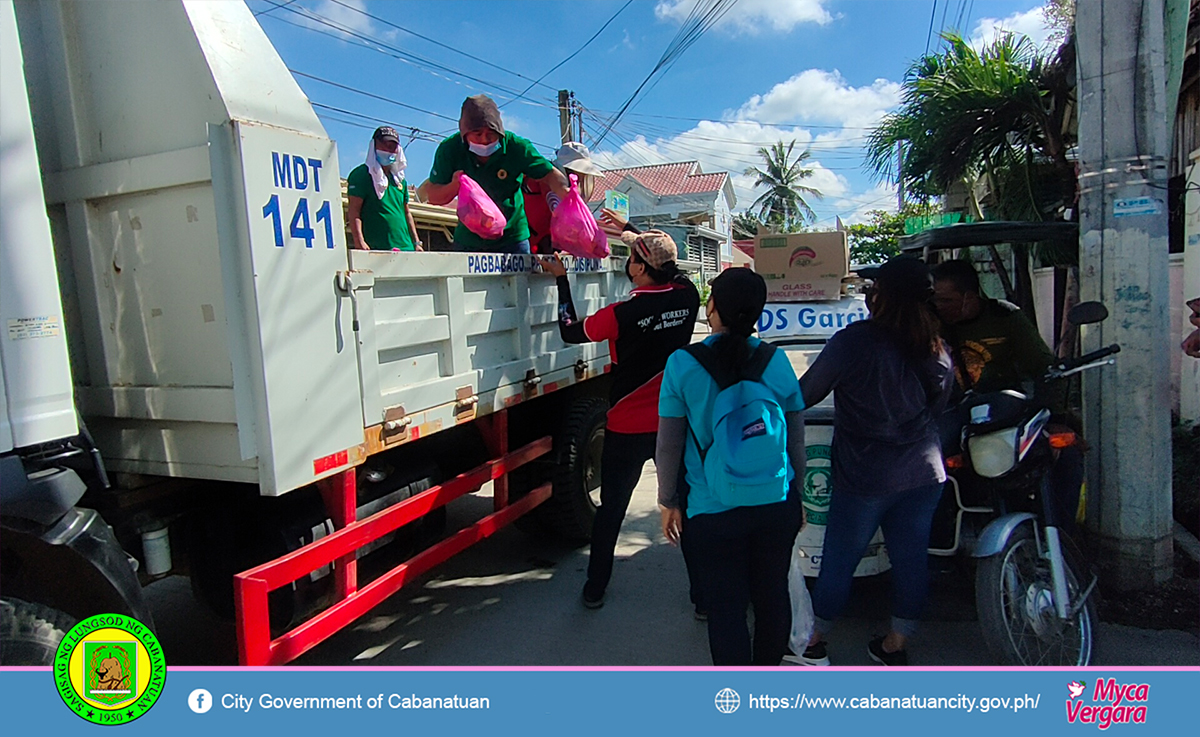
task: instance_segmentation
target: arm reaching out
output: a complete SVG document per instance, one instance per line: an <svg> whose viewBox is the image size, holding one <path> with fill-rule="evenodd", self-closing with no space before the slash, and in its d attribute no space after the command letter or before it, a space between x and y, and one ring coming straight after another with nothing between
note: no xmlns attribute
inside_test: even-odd
<svg viewBox="0 0 1200 737"><path fill-rule="evenodd" d="M658 499L663 534L674 546L679 544L683 514L679 497L678 480L682 472L683 456L688 430L686 417L660 417L656 445L655 464L657 469L658 489Z"/></svg>

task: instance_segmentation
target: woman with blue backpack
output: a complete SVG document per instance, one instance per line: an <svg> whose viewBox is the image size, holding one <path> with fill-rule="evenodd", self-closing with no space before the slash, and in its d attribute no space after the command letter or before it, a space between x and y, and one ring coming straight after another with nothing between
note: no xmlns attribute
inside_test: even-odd
<svg viewBox="0 0 1200 737"><path fill-rule="evenodd" d="M752 336L767 298L764 278L746 268L723 271L711 284L711 295L706 308L713 337L674 352L666 364L660 396L656 467L677 468L682 457L689 491L684 519L675 474L658 475L658 495L664 535L675 545L686 535L708 610L709 645L714 665L780 665L792 624L787 578L792 545L804 519L800 499L792 487L804 468L803 403L792 366L782 352ZM755 630L752 642L747 622L747 606L754 606Z"/></svg>
<svg viewBox="0 0 1200 737"><path fill-rule="evenodd" d="M804 400L812 407L833 391L835 402L831 499L820 571L812 599L816 627L806 650L795 659L809 665L829 665L825 637L848 600L853 574L876 530L882 528L892 568L892 620L890 633L868 642L868 656L876 663L889 666L907 665L906 640L913 634L928 592L927 551L932 520L945 480L937 420L945 408L954 378L950 354L939 336L939 324L930 304L933 288L928 266L913 257L895 257L879 268L860 270L859 275L874 280L866 295L870 319L853 324L835 334L800 380Z"/></svg>

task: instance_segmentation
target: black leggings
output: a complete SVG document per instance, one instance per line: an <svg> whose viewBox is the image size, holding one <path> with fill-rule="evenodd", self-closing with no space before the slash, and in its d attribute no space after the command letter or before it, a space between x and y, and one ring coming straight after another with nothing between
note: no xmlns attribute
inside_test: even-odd
<svg viewBox="0 0 1200 737"><path fill-rule="evenodd" d="M714 666L745 665L778 666L785 652L791 628L791 607L788 586L788 572L792 547L802 521L799 499L790 498L785 501L761 506L741 507L718 513L696 515L689 520L687 534L691 539L698 576L703 580L704 601L707 607L710 650ZM754 606L755 631L752 645L747 620L747 606Z"/></svg>
<svg viewBox="0 0 1200 737"><path fill-rule="evenodd" d="M615 547L634 489L640 479L645 462L655 456L657 433L624 434L606 430L601 462L601 503L594 521L588 571L588 587L595 595L603 592L608 585L612 572Z"/></svg>

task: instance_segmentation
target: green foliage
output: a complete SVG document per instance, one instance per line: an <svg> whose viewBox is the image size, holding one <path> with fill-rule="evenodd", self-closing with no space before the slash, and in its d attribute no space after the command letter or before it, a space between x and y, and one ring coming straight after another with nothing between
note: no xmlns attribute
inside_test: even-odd
<svg viewBox="0 0 1200 737"><path fill-rule="evenodd" d="M733 236L735 240L740 240L752 238L757 234L758 228L763 223L749 211L734 215L732 224Z"/></svg>
<svg viewBox="0 0 1200 737"><path fill-rule="evenodd" d="M881 210L875 210L868 213L869 221L848 226L848 236L851 262L857 264L878 264L899 253L899 238L905 234L905 222L909 217L927 216L933 214L937 207L931 204L909 203L901 212L889 212Z"/></svg>
<svg viewBox="0 0 1200 737"><path fill-rule="evenodd" d="M978 52L961 37L948 32L944 51L918 59L905 75L902 107L887 117L867 137L868 166L878 174L894 180L899 176L908 192L926 196L945 194L954 183L963 180L974 181L981 173L993 174L1003 168L1019 170L1027 176L1033 163L1048 163L1063 170L1071 168L1065 156L1067 146L1052 113L1046 80L1048 64L1028 37L1005 34ZM906 152L900 172L895 171L895 148L902 141ZM1029 177L1024 176L1024 185L1015 180L1027 202L1033 199Z"/></svg>
<svg viewBox="0 0 1200 737"><path fill-rule="evenodd" d="M1043 17L1046 24L1051 30L1048 40L1052 43L1061 43L1070 35L1073 30L1076 12L1076 0L1049 0L1042 8Z"/></svg>
<svg viewBox="0 0 1200 737"><path fill-rule="evenodd" d="M803 150L793 159L792 154L797 141L793 140L785 145L783 141L778 141L769 148L759 148L758 152L764 162L764 168L748 167L743 174L756 177L755 187L765 187L766 191L749 206L748 211L761 222L775 227L781 232L795 232L808 221L816 221L816 216L805 198L809 197L820 198L824 195L817 189L802 183L813 176L813 170L802 165L811 157L811 151Z"/></svg>

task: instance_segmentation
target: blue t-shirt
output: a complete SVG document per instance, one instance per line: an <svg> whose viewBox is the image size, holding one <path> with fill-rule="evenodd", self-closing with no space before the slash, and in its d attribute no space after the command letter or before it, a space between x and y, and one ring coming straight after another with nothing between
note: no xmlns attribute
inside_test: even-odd
<svg viewBox="0 0 1200 737"><path fill-rule="evenodd" d="M664 370L659 402L659 416L673 418L686 417L691 430L686 442L684 455L685 477L690 487L687 504L688 518L701 514L724 512L732 508L719 502L710 491L706 482L697 442L707 448L712 442L712 414L714 402L719 391L716 383L702 366L687 351L679 350L670 356ZM762 382L775 393L781 407L785 413L803 411L804 404L793 368L782 350L777 350L763 375ZM796 471L787 460L789 485ZM720 336L711 336L703 342L711 346ZM749 338L751 348L756 347L760 341L754 337Z"/></svg>

